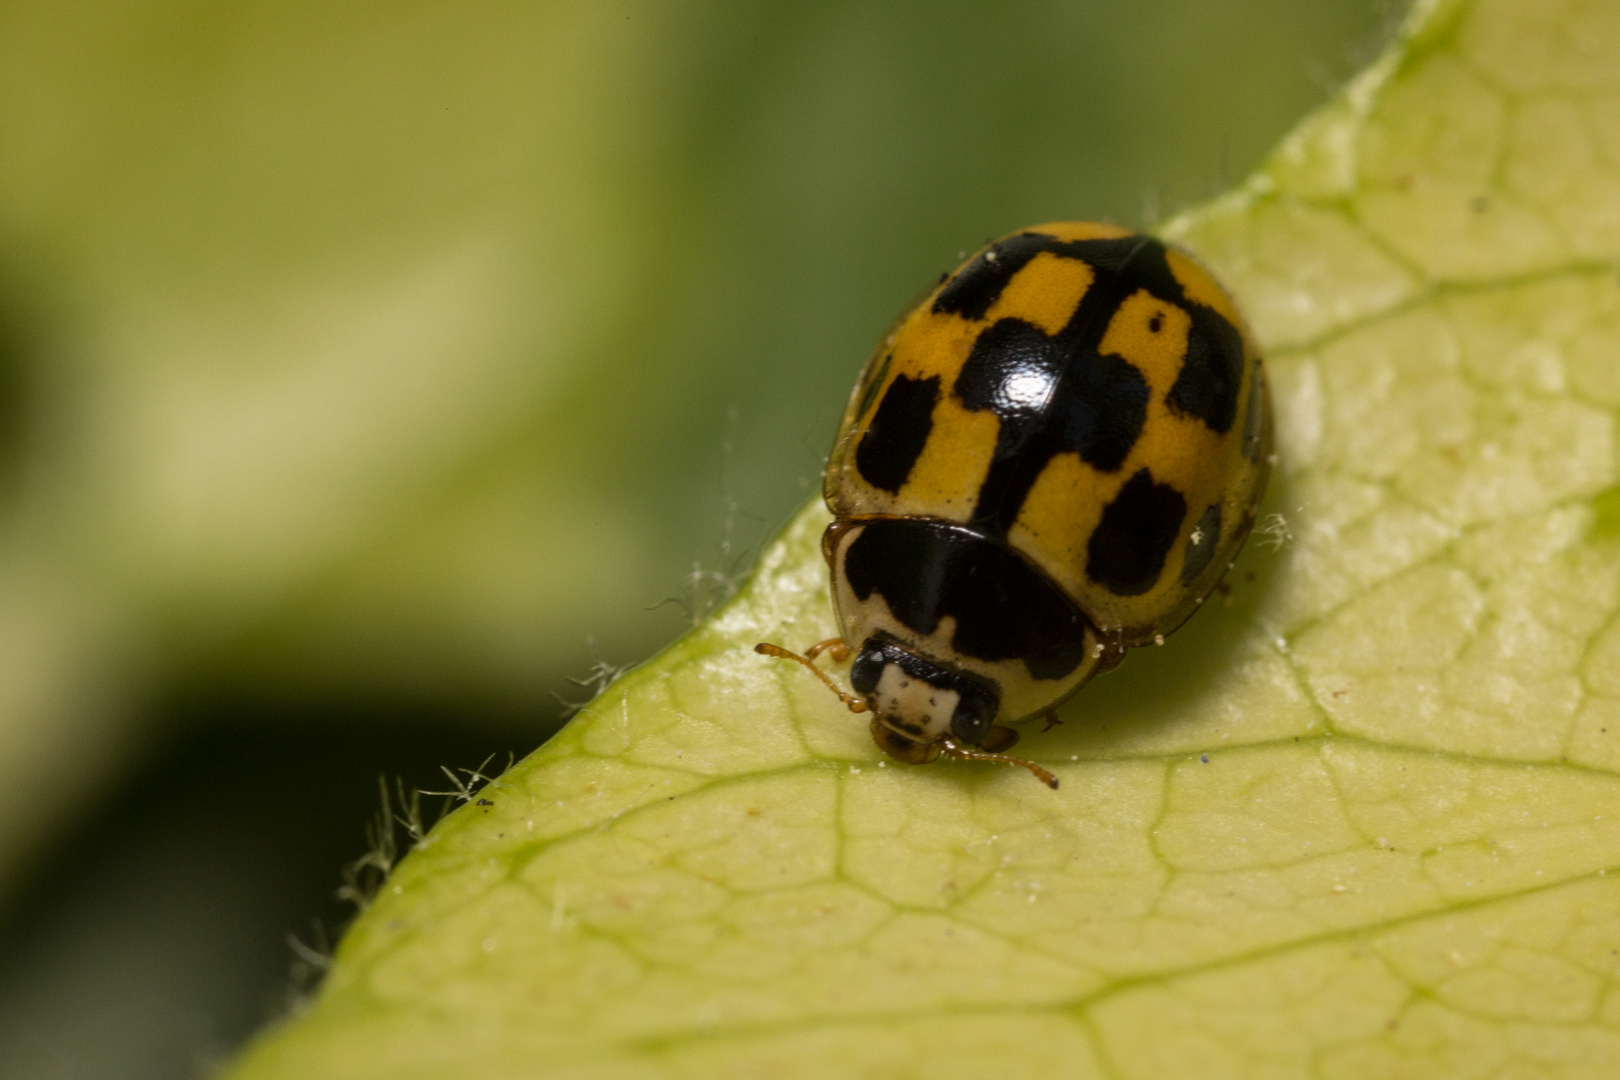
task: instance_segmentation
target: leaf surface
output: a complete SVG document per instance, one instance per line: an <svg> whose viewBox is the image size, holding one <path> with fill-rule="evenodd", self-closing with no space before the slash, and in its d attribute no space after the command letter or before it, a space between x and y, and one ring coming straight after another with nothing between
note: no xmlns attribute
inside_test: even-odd
<svg viewBox="0 0 1620 1080"><path fill-rule="evenodd" d="M1055 794L1015 769L945 763L910 768L881 760L864 727L802 671L754 655L759 640L802 646L832 634L815 503L793 521L732 605L634 673L429 835L345 938L323 992L307 1011L253 1045L231 1074L238 1078L511 1076L660 1078L725 1076L1376 1077L1609 1076L1620 1064L1620 833L1620 509L1614 428L1620 377L1620 7L1602 1L1421 3L1388 54L1293 136L1244 188L1166 227L1235 291L1267 351L1279 420L1279 462L1264 522L1217 597L1162 649L1143 650L1070 702L1061 728L1027 737L1022 748L1062 776Z"/></svg>

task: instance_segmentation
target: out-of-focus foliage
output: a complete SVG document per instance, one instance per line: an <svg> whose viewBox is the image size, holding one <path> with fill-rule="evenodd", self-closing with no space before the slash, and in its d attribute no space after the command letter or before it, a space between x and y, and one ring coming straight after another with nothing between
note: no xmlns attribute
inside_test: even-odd
<svg viewBox="0 0 1620 1080"><path fill-rule="evenodd" d="M801 669L758 657L757 640L809 643L834 632L818 538L828 516L813 500L773 547L740 599L610 690L546 746L481 791L408 857L340 947L327 986L308 1011L254 1045L232 1075L245 1080L324 1077L715 1077L1412 1078L1608 1077L1620 1072L1620 878L1620 676L1620 532L1615 526L1620 339L1620 9L1607 0L1441 0L1420 4L1393 49L1232 194L1165 227L1207 261L1245 305L1268 357L1280 424L1269 516L1216 599L1164 648L1141 650L1063 707L1064 726L1031 736L1019 748L1060 775L1058 792L999 764L904 766L882 759L860 723Z"/></svg>
<svg viewBox="0 0 1620 1080"><path fill-rule="evenodd" d="M1132 224L1207 193L1250 162L1321 94L1317 80L1348 72L1346 42L1369 40L1378 16L1370 2L902 4L646 3L12 3L0 10L0 872L143 741L158 701L179 685L224 684L249 694L445 700L510 714L538 739L553 709L545 693L591 665L588 634L608 661L636 660L682 625L679 609L645 610L682 589L695 560L722 576L807 493L850 376L892 312L961 248L1035 219L1106 215Z"/></svg>

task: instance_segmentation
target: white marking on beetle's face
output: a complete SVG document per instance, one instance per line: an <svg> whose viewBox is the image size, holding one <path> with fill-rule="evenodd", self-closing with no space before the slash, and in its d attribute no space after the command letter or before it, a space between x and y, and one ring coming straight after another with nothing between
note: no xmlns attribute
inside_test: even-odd
<svg viewBox="0 0 1620 1080"><path fill-rule="evenodd" d="M927 743L950 733L950 724L960 699L959 691L938 688L923 680L907 675L897 664L885 664L877 685L869 696L875 711L887 727L916 741Z"/></svg>

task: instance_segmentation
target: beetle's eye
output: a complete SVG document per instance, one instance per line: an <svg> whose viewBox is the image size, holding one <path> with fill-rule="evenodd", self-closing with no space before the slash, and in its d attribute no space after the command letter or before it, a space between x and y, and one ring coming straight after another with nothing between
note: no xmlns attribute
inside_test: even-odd
<svg viewBox="0 0 1620 1080"><path fill-rule="evenodd" d="M952 715L951 728L953 736L961 742L975 746L980 744L993 722L996 710L995 705L976 694L964 694Z"/></svg>
<svg viewBox="0 0 1620 1080"><path fill-rule="evenodd" d="M851 685L856 692L864 695L873 692L881 678L884 661L879 653L868 643L857 656L851 667L849 676Z"/></svg>

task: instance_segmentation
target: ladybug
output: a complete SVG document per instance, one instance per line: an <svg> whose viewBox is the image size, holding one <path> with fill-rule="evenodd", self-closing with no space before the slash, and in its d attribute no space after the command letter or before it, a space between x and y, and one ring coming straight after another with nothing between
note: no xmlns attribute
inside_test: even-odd
<svg viewBox="0 0 1620 1080"><path fill-rule="evenodd" d="M1228 569L1253 525L1269 472L1274 424L1262 360L1231 298L1192 258L1154 238L1105 224L1064 222L1037 226L992 242L951 273L898 321L863 368L838 430L824 476L824 497L835 518L822 538L841 635L798 653L764 642L755 650L807 666L856 713L869 712L876 744L898 761L923 764L942 756L1022 765L1054 789L1058 779L1034 762L1005 756L1019 736L1009 725L1046 716L1092 677L1119 664L1129 648L1160 643L1196 610ZM847 694L813 663L823 651L839 662L852 656Z"/></svg>

